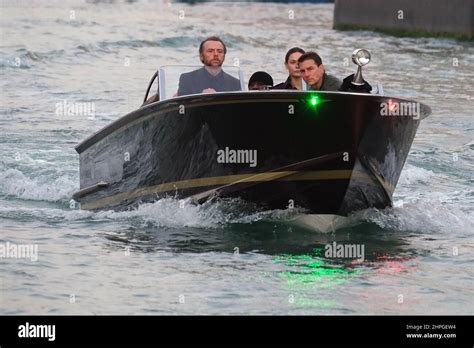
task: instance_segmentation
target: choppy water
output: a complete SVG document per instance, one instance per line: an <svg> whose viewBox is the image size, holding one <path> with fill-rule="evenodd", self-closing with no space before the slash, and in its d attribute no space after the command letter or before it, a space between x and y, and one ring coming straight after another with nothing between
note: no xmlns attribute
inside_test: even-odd
<svg viewBox="0 0 474 348"><path fill-rule="evenodd" d="M1 79L0 138L0 243L38 244L38 260L0 258L0 313L5 314L175 314L387 314L473 314L474 139L474 46L472 42L427 38L397 38L369 32L339 32L331 30L333 5L248 3L187 5L152 2L50 2L2 1L0 9L0 57ZM78 157L73 147L88 135L140 105L148 80L158 66L171 63L197 64L197 46L203 37L217 33L229 44L228 63L238 58L244 71L267 70L281 82L286 77L282 62L285 51L294 45L318 49L330 73L344 77L355 70L344 62L356 47L370 48L374 58L364 74L369 81L383 81L386 94L411 98L431 105L434 115L422 122L395 194L395 209L365 211L352 218L361 224L325 235L291 225L292 211L251 212L236 200L179 209L177 201L165 199L126 213L105 212L93 213L70 208L71 194L78 189ZM365 262L324 259L323 246L334 241L365 245ZM95 103L96 117L56 115L56 104L65 101ZM295 20L287 19L289 10L294 11Z"/></svg>

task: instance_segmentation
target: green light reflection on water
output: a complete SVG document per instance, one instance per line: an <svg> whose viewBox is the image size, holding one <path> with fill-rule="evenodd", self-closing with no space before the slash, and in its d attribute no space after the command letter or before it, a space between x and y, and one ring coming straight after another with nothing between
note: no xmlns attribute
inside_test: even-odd
<svg viewBox="0 0 474 348"><path fill-rule="evenodd" d="M364 271L360 268L356 268L353 266L348 266L343 263L321 258L322 250L318 248L314 250L313 254L294 255L288 254L277 256L273 262L283 264L290 269L276 274L280 277L286 280L285 286L290 293L294 295L293 305L304 307L334 308L339 305L336 301L320 298L322 291L329 289L334 292L333 289L360 275Z"/></svg>

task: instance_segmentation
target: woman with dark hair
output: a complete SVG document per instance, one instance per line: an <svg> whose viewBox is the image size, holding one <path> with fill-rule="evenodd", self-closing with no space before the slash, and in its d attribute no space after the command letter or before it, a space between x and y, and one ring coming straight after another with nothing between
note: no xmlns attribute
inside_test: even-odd
<svg viewBox="0 0 474 348"><path fill-rule="evenodd" d="M285 66L289 73L289 75L286 81L275 86L271 89L289 89L302 90L302 81L300 72L298 62L299 57L303 55L305 52L304 50L298 47L293 47L286 53L285 58Z"/></svg>

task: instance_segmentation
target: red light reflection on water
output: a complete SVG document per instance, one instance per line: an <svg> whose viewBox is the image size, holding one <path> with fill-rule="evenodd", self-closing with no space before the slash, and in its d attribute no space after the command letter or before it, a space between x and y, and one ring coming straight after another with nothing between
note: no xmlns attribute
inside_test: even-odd
<svg viewBox="0 0 474 348"><path fill-rule="evenodd" d="M402 257L385 253L374 253L374 258L370 263L375 266L375 270L376 274L396 274L409 271L407 270L414 265L409 262L413 261L417 258L413 257Z"/></svg>

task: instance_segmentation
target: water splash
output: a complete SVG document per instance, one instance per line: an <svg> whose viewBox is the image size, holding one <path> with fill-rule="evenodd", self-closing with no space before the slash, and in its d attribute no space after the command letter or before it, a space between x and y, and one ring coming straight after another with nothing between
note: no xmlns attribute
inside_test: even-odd
<svg viewBox="0 0 474 348"><path fill-rule="evenodd" d="M78 188L77 178L68 175L64 175L56 177L49 175L41 175L33 177L29 177L19 170L10 168L4 171L0 172L0 194L28 200L46 201L53 202L68 200L70 199L72 195Z"/></svg>
<svg viewBox="0 0 474 348"><path fill-rule="evenodd" d="M440 202L420 200L400 207L388 208L380 210L374 208L355 213L353 217L359 220L373 223L385 229L400 231L411 231L423 233L451 233L455 231L460 234L466 234L471 233L474 222L472 214L468 214L453 206L449 206L438 203Z"/></svg>

